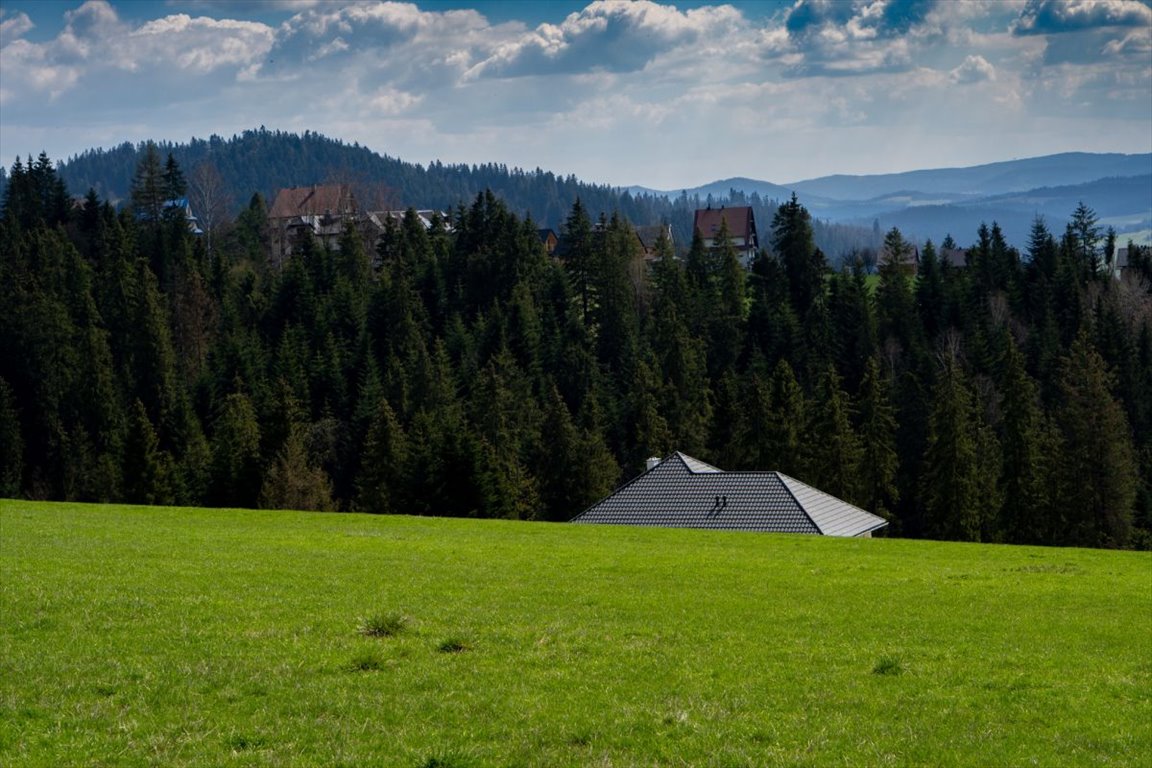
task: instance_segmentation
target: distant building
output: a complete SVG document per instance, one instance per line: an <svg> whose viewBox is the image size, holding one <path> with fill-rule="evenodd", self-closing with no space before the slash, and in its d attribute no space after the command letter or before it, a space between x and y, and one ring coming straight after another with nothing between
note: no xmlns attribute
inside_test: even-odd
<svg viewBox="0 0 1152 768"><path fill-rule="evenodd" d="M1129 248L1125 247L1116 249L1111 267L1114 279L1121 279L1125 271L1130 268Z"/></svg>
<svg viewBox="0 0 1152 768"><path fill-rule="evenodd" d="M889 524L884 519L781 473L772 471L727 472L676 451L662 460L650 458L648 470L575 517L571 522L581 524L607 524L811 534L844 537L868 537Z"/></svg>
<svg viewBox="0 0 1152 768"><path fill-rule="evenodd" d="M359 211L349 185L338 184L280 189L268 216L271 229L272 256L275 263L282 264L285 257L294 251L306 230L322 245L334 249L339 248L339 239L347 222L355 222Z"/></svg>
<svg viewBox="0 0 1152 768"><path fill-rule="evenodd" d="M675 252L671 227L668 223L659 225L644 225L635 227L635 231L641 245L645 262L651 264L659 259L656 249L656 244L662 231L668 241L669 247Z"/></svg>
<svg viewBox="0 0 1152 768"><path fill-rule="evenodd" d="M407 214L407 209L403 210L375 211L366 214L366 218L381 234L384 230L388 219L398 224L402 223ZM450 229L448 225L451 220L447 212L430 209L419 209L414 212L425 231L431 230L437 217Z"/></svg>
<svg viewBox="0 0 1152 768"><path fill-rule="evenodd" d="M759 249L759 244L755 220L752 208L747 206L698 209L695 211L694 230L699 232L706 248L713 250L720 245L716 240L716 235L720 231L722 222L727 225L730 241L743 265L748 268Z"/></svg>
<svg viewBox="0 0 1152 768"><path fill-rule="evenodd" d="M553 256L558 248L560 240L556 232L550 228L537 229L538 236L548 256Z"/></svg>
<svg viewBox="0 0 1152 768"><path fill-rule="evenodd" d="M953 268L967 268L967 250L956 248L941 248L939 252L939 259L941 264L946 264Z"/></svg>
<svg viewBox="0 0 1152 768"><path fill-rule="evenodd" d="M194 214L190 204L186 198L179 198L163 201L163 215L166 219L170 213L175 212L182 215L188 224L189 232L194 235L199 236L203 234L203 230L199 225L199 220ZM142 221L151 220L152 216L147 211L139 211L136 215L137 220ZM85 201L81 198L78 203L74 200L73 209L83 208Z"/></svg>

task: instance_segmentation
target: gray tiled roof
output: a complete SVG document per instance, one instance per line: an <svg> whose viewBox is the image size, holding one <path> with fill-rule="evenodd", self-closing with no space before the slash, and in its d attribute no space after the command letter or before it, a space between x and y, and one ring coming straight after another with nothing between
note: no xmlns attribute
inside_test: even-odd
<svg viewBox="0 0 1152 768"><path fill-rule="evenodd" d="M883 519L778 472L726 472L678 452L671 455L573 519L573 523L703 528L848 536L858 536L886 526Z"/></svg>

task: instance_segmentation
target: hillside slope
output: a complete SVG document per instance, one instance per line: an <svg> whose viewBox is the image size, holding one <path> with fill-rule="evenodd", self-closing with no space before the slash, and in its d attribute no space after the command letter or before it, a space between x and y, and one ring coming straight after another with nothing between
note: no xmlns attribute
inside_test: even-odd
<svg viewBox="0 0 1152 768"><path fill-rule="evenodd" d="M5 608L0 628L0 762L9 767L152 763L178 767L221 764L442 766L931 765L1143 766L1152 748L1152 683L1147 656L1150 554L1141 553L501 522L275 512L70 505L0 501L0 599ZM392 636L366 636L366 625Z"/></svg>

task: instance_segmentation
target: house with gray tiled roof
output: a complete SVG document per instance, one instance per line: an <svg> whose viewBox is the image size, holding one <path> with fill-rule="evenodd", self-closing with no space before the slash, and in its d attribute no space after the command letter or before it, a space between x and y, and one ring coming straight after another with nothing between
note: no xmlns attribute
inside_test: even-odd
<svg viewBox="0 0 1152 768"><path fill-rule="evenodd" d="M781 473L773 471L727 472L677 451L662 460L650 459L648 470L574 518L571 523L720 529L783 533L799 533L847 537L868 537L889 524L884 519Z"/></svg>

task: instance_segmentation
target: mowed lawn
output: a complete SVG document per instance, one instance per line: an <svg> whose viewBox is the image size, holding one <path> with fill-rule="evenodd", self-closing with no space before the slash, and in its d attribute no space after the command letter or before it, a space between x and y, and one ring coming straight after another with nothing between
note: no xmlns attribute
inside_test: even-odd
<svg viewBox="0 0 1152 768"><path fill-rule="evenodd" d="M1141 553L524 523L290 512L94 506L0 501L0 765L7 766L877 766L1149 766L1152 754L1152 555ZM400 626L393 636L367 637L360 627L373 617Z"/></svg>

